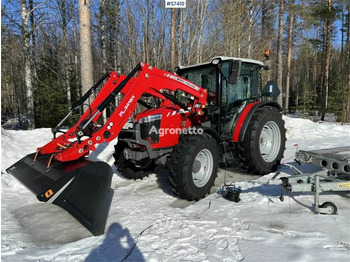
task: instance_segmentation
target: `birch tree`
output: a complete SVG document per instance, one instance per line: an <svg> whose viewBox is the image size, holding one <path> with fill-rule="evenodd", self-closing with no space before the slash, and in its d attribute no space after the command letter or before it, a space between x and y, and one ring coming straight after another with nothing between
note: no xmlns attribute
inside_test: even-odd
<svg viewBox="0 0 350 262"><path fill-rule="evenodd" d="M92 51L91 29L90 12L90 0L79 0L79 19L80 41L80 51L81 73L81 80L82 92L83 94L88 91L93 84L93 74Z"/></svg>
<svg viewBox="0 0 350 262"><path fill-rule="evenodd" d="M33 90L32 78L31 55L30 34L28 26L28 22L30 14L30 11L28 10L26 0L20 0L21 7L22 29L22 43L24 59L24 75L26 91L27 109L27 113L29 121L28 129L35 129L34 107Z"/></svg>
<svg viewBox="0 0 350 262"><path fill-rule="evenodd" d="M68 44L68 40L67 9L67 1L65 0L59 0L61 1L56 1L58 2L61 19L62 37L62 42L61 47L62 45L63 67L62 69L63 73L63 87L65 92L67 96L67 108L71 108L72 103L72 99L70 83L70 69L69 71L70 64L70 60Z"/></svg>

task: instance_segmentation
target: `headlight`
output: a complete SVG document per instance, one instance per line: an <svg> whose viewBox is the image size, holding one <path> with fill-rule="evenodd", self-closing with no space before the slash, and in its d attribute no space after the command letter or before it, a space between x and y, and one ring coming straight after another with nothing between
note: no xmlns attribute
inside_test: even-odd
<svg viewBox="0 0 350 262"><path fill-rule="evenodd" d="M141 118L139 121L140 124L152 122L157 120L161 120L162 116L162 114L155 114L157 115L152 115L145 117Z"/></svg>

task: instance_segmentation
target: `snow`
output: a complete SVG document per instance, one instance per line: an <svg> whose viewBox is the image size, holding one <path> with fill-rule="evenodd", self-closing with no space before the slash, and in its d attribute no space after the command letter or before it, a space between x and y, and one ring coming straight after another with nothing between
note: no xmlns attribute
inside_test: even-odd
<svg viewBox="0 0 350 262"><path fill-rule="evenodd" d="M196 203L177 199L172 193L164 170L140 181L130 181L120 177L113 165L113 143L99 145L96 151L91 154L91 158L108 162L113 168L115 174L112 181L113 197L105 234L97 237L93 236L64 210L56 206L38 202L35 196L10 175L6 173L5 169L51 139L50 129L39 129L32 131L16 131L2 130L1 165L1 261L228 261L330 261L350 261L350 225L349 192L337 193L321 195L321 202L330 201L338 206L338 215L322 215L313 213L313 195L309 193L296 193L285 197L285 202L280 201L280 179L272 180L274 173L262 177L246 174L237 168L220 169L218 180L210 195ZM333 123L316 123L308 120L284 116L287 132L287 143L284 162L292 164L297 143L300 149L309 150L350 145L350 126ZM234 181L242 190L240 203L228 202L219 193L226 172L228 182ZM312 167L304 165L299 168L304 171L311 171ZM289 169L281 169L281 176L290 174Z"/></svg>

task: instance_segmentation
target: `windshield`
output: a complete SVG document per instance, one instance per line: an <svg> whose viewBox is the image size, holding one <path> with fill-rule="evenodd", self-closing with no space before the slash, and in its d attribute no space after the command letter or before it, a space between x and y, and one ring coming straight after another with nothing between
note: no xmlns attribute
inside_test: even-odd
<svg viewBox="0 0 350 262"><path fill-rule="evenodd" d="M179 75L184 78L190 81L203 88L216 93L217 73L216 68L210 65L208 66L185 69L186 70L180 70Z"/></svg>

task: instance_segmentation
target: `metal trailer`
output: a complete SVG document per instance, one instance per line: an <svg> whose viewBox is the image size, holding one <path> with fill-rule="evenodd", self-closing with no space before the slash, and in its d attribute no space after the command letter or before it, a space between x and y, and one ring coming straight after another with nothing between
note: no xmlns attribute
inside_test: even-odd
<svg viewBox="0 0 350 262"><path fill-rule="evenodd" d="M325 202L321 205L319 205L319 196L321 192L350 191L350 146L342 147L309 151L303 150L296 151L295 161L299 164L306 163L321 167L323 170L318 172L310 173L303 173L298 169L291 165L286 165L292 170L295 175L290 177L284 177L280 178L282 181L282 192L281 199L283 202L283 190L285 189L291 192L314 192L314 197L315 213L328 214L337 214L337 208L335 204L331 202Z"/></svg>

